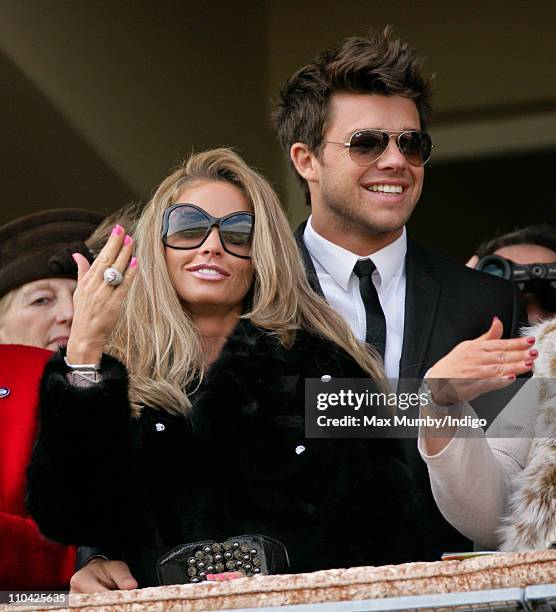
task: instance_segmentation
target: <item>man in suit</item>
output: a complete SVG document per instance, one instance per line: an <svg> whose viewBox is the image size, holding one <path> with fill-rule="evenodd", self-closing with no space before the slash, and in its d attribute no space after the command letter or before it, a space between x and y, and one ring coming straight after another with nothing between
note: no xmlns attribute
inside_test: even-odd
<svg viewBox="0 0 556 612"><path fill-rule="evenodd" d="M405 225L418 202L423 185L424 169L433 145L425 131L430 112L430 80L422 71L420 58L388 28L381 34L371 32L368 37L347 39L336 48L322 53L311 63L297 71L282 87L273 118L282 148L287 153L311 209L311 217L295 232L312 286L343 314L360 340L371 342L384 356L386 375L392 379L422 378L428 370L431 377L512 377L530 369L533 360L517 352L513 369L480 363L476 356L501 338L515 335L524 318L518 290L510 283L475 271L428 252L407 238ZM415 439L407 441L408 460L422 489L432 523L431 558L438 558L443 551L469 549L471 544L442 518L432 497L427 471L418 453ZM510 363L515 358L505 355L494 359Z"/></svg>

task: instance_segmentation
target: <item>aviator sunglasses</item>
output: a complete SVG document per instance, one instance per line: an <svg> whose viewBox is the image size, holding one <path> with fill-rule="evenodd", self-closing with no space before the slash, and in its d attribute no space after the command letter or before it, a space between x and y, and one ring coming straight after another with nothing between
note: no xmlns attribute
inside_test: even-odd
<svg viewBox="0 0 556 612"><path fill-rule="evenodd" d="M217 227L221 244L225 251L232 255L245 259L250 259L251 246L254 220L254 214L247 212L240 212L232 213L223 217L214 217L198 206L187 203L178 203L166 209L163 218L162 241L164 245L171 248L184 250L198 248L205 242L213 227Z"/></svg>
<svg viewBox="0 0 556 612"><path fill-rule="evenodd" d="M425 165L430 158L433 147L431 137L427 132L411 130L407 131L389 131L378 129L367 129L354 132L348 142L324 141L331 144L337 144L349 148L349 156L355 164L363 166L371 164L381 157L388 147L391 138L395 135L399 150L410 165L417 167Z"/></svg>

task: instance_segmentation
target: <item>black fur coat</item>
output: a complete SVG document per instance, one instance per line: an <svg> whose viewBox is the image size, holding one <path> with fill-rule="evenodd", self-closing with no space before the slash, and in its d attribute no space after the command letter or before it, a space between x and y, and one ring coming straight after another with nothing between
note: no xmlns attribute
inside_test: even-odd
<svg viewBox="0 0 556 612"><path fill-rule="evenodd" d="M75 388L67 383L62 353L56 354L47 365L41 388L41 425L29 472L28 507L46 536L61 542L100 546L128 562L144 587L154 581L150 560L173 546L203 539L221 540L244 533L262 533L280 540L287 546L294 573L327 568L405 562L424 558L425 531L419 501L397 440L304 439L304 379L329 374L335 377L361 377L365 374L344 352L328 342L300 331L293 347L287 351L272 337L243 320L237 327L197 393L189 417L174 416L164 411L146 406L138 419L131 419L127 395L127 370L116 360L105 355L102 362L103 382L91 388ZM295 451L302 444L304 452Z"/></svg>

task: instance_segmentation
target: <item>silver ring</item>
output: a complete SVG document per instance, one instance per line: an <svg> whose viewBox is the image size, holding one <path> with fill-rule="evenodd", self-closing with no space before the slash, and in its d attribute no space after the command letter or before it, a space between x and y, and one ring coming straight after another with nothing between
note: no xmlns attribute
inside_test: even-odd
<svg viewBox="0 0 556 612"><path fill-rule="evenodd" d="M108 267L104 272L103 277L105 282L109 285L113 286L117 286L121 284L123 279L123 275L120 271L113 267Z"/></svg>

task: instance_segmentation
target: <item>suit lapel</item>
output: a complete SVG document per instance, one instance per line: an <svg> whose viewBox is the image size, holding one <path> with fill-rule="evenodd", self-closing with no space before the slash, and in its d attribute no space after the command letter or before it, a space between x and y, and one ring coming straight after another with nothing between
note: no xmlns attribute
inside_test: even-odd
<svg viewBox="0 0 556 612"><path fill-rule="evenodd" d="M422 370L430 341L439 299L440 287L435 277L432 262L425 252L408 238L408 247L406 259L406 288L404 334L402 352L400 363L400 378L417 378L425 374ZM296 229L295 237L305 268L308 281L315 292L324 297L313 262L303 240L303 235L307 221Z"/></svg>
<svg viewBox="0 0 556 612"><path fill-rule="evenodd" d="M312 289L320 296L324 298L325 297L323 292L312 260L303 240L303 235L307 222L306 220L299 226L295 232L295 238L302 258L306 273L307 278Z"/></svg>
<svg viewBox="0 0 556 612"><path fill-rule="evenodd" d="M434 275L432 263L426 253L409 239L406 260L406 288L404 333L402 355L400 362L400 378L417 378L425 374L422 370L430 340L437 310L440 291L440 286Z"/></svg>

